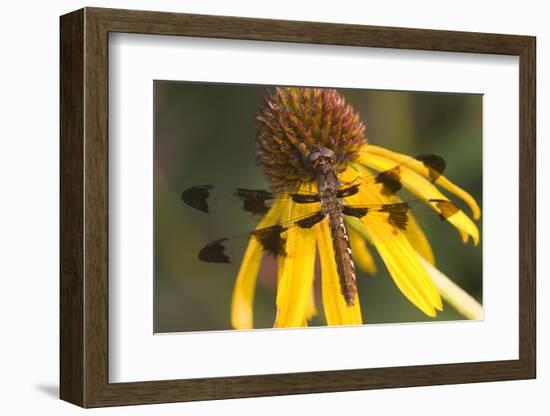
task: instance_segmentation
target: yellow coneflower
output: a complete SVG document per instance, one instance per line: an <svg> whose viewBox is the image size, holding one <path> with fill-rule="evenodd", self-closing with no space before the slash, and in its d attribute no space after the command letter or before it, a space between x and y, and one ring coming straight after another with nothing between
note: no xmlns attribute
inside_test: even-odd
<svg viewBox="0 0 550 416"><path fill-rule="evenodd" d="M449 200L437 189L436 184L463 200L470 208L474 219L480 218L480 208L470 195L443 176L433 177L433 172L419 160L368 143L364 135L365 128L358 115L335 90L311 88L277 88L268 92L257 116L257 159L275 191L303 191L316 192L316 182L300 153L299 144L303 143L310 147L324 147L333 151L339 163L337 170L340 181L348 183L370 177L373 171L384 172L399 164L401 184L421 200ZM363 323L358 295L351 305L342 296L329 226L326 219L307 229L286 232L286 255L279 259L275 327L303 327L317 313L313 287L316 256L320 258L322 303L328 325L355 325ZM382 217L365 215L362 219L346 223L354 262L359 268L370 273L376 273L376 266L368 245L376 249L397 286L404 296L427 315L433 317L443 308L440 294L424 264L434 264L434 256L430 244L415 220L411 218L406 230L396 229ZM237 278L233 294L231 320L235 329L253 329L253 301L259 266L263 253L261 245L255 238L250 238ZM319 210L319 203L300 204L286 198L279 198L258 225L258 229L284 221L301 217ZM344 204L354 205L389 204L399 200L395 197L384 193L381 185L373 184L344 199ZM457 230L465 243L471 238L476 246L479 241L478 229L472 220L463 212L459 210L447 219Z"/></svg>

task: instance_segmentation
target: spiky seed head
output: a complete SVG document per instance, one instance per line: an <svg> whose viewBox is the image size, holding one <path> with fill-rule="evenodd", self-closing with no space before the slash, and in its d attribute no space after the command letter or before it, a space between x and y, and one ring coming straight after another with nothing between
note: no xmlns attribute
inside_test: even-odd
<svg viewBox="0 0 550 416"><path fill-rule="evenodd" d="M270 182L273 189L279 191L295 190L301 183L309 182L315 179L314 173L305 161L306 154L324 147L330 149L335 153L338 163L337 170L344 170L348 163L357 160L359 148L368 142L364 135L365 127L359 116L354 110L335 89L312 88L278 87L268 91L263 100L256 118L257 124L257 135L256 158Z"/></svg>

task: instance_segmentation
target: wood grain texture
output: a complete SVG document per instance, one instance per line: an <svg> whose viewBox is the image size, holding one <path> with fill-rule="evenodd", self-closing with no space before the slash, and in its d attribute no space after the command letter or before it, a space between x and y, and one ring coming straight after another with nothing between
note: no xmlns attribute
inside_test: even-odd
<svg viewBox="0 0 550 416"><path fill-rule="evenodd" d="M535 293L535 37L319 23L105 9L87 8L61 17L61 398L81 406L90 407L340 391L534 378L536 373ZM108 32L118 32L355 46L516 55L520 57L520 268L519 273L520 297L519 360L335 371L127 383L108 383L108 51Z"/></svg>
<svg viewBox="0 0 550 416"><path fill-rule="evenodd" d="M93 8L85 10L100 22L106 30L114 32L137 33L215 38L240 39L353 46L362 46L407 49L411 49L498 54L519 54L528 43L530 38L526 36L418 29L311 22L203 15Z"/></svg>
<svg viewBox="0 0 550 416"><path fill-rule="evenodd" d="M84 205L85 214L84 219L85 246L84 269L84 287L86 296L84 306L85 320L84 325L86 337L84 352L86 367L84 381L85 407L96 401L108 379L108 220L108 45L108 32L101 28L101 22L85 10L85 59L86 65L84 69L85 89L85 106L84 153L85 164L84 181L85 188Z"/></svg>
<svg viewBox="0 0 550 416"><path fill-rule="evenodd" d="M523 49L520 55L520 141L519 145L520 161L520 234L519 295L520 315L519 319L520 359L528 370L531 378L536 378L536 41L533 37L528 45Z"/></svg>
<svg viewBox="0 0 550 416"><path fill-rule="evenodd" d="M82 10L62 18L60 24L60 182L60 398L79 405L84 405L83 380L85 372L83 356L84 336L84 323L83 306L84 302L83 277L84 234L82 205L84 192L83 181L84 160L83 156L84 108L84 80L83 76L84 60L84 14Z"/></svg>

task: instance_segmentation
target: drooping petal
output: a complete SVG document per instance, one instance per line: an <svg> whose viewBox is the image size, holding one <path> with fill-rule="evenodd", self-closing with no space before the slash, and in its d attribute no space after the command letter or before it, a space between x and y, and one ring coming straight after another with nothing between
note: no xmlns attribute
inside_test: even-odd
<svg viewBox="0 0 550 416"><path fill-rule="evenodd" d="M356 295L353 307L348 307L341 292L331 237L328 222L324 220L317 225L318 229L316 235L321 265L322 281L322 294L324 311L328 325L358 325L362 324L362 318L358 295Z"/></svg>
<svg viewBox="0 0 550 416"><path fill-rule="evenodd" d="M407 238L412 246L426 261L432 265L435 265L435 258L430 244L427 238L415 219L411 213L407 227L407 228L404 232Z"/></svg>
<svg viewBox="0 0 550 416"><path fill-rule="evenodd" d="M414 249L427 261L431 264L435 266L435 258L430 243L416 220L412 214L410 214L407 229L403 231ZM351 168L347 175L357 175L357 169L355 165L351 165ZM373 173L364 167L360 170L369 175ZM399 202L402 200L397 197L393 197L392 202ZM370 242L372 245L372 240L370 237L363 240ZM354 234L358 235L356 231L352 228L350 234L355 233ZM360 235L359 238L363 239Z"/></svg>
<svg viewBox="0 0 550 416"><path fill-rule="evenodd" d="M429 180L409 168L401 166L401 183L410 191L422 199L428 199L449 200L446 196L441 193ZM474 244L477 245L479 241L479 232L477 227L471 219L459 209L458 211L446 219L457 228L461 235L463 240L466 234L466 241L468 235L472 237ZM362 152L359 159L361 163L378 171L385 171L395 166L395 161L373 154L369 154ZM429 204L439 213L436 203Z"/></svg>
<svg viewBox="0 0 550 416"><path fill-rule="evenodd" d="M369 232L365 232L372 240L394 281L403 294L420 309L429 316L434 317L437 309L442 311L442 301L437 289L420 260L417 253L410 244L405 234L391 226L381 216L366 216L360 221ZM372 192L368 189L346 199L351 204L365 205L390 203L388 199L378 192ZM353 180L356 174L348 171L343 174L345 180ZM367 172L356 166L358 171L366 176Z"/></svg>
<svg viewBox="0 0 550 416"><path fill-rule="evenodd" d="M361 236L352 228L348 226L348 233L350 238L350 242L352 250L352 256L353 260L356 265L360 270L365 271L372 275L375 275L377 271L376 263L375 263L374 259L367 246L367 240Z"/></svg>
<svg viewBox="0 0 550 416"><path fill-rule="evenodd" d="M406 166L425 177L430 178L430 170L421 162L407 155L391 151L382 147L371 145L364 145L361 149L362 152L378 155L394 161L398 163L402 163ZM454 194L465 202L470 208L474 219L479 219L481 214L479 206L473 197L467 192L453 183L441 174L435 181L435 183Z"/></svg>
<svg viewBox="0 0 550 416"><path fill-rule="evenodd" d="M315 226L310 229L293 229L282 235L286 237L286 256L283 262L278 263L282 266L278 284L276 300L277 313L274 326L280 328L303 326L307 320L308 305L310 300L313 284L315 256ZM291 217L296 218L304 216L318 209L318 204L296 204L291 202Z"/></svg>
<svg viewBox="0 0 550 416"><path fill-rule="evenodd" d="M317 315L318 312L315 304L315 300L314 291L312 290L310 298L308 304L306 308L305 318L301 326L302 327L307 327L310 320Z"/></svg>
<svg viewBox="0 0 550 416"><path fill-rule="evenodd" d="M234 329L253 329L253 303L258 271L263 253L259 243L254 239L250 239L249 243L244 256L235 285L233 292L231 311L231 322Z"/></svg>
<svg viewBox="0 0 550 416"><path fill-rule="evenodd" d="M310 321L312 318L316 316L318 312L316 307L315 300L315 296L314 289L313 291L312 289L311 294L306 310L306 321Z"/></svg>
<svg viewBox="0 0 550 416"><path fill-rule="evenodd" d="M258 272L260 267L263 254L263 250L258 242L255 238L251 238L249 242L242 261L236 281L233 293L231 309L231 324L236 329L253 329L253 304ZM277 200L271 209L259 223L257 228L261 228L273 224L282 216L288 205L288 202L281 200Z"/></svg>
<svg viewBox="0 0 550 416"><path fill-rule="evenodd" d="M367 239L361 236L351 227L349 231L350 237L350 241L353 253L352 254L354 261L361 270L366 271L371 274L375 274L377 270L375 261L368 248L367 242L373 243L371 238ZM427 238L412 214L410 214L407 230L403 231L414 249L427 261L431 264L435 266L435 258L430 244ZM395 202L400 201L396 197Z"/></svg>
<svg viewBox="0 0 550 416"><path fill-rule="evenodd" d="M426 262L423 262L432 279L438 288L442 296L446 301L450 305L465 318L475 320L483 320L483 306L472 296L465 291L439 270Z"/></svg>
<svg viewBox="0 0 550 416"><path fill-rule="evenodd" d="M279 257L278 257L277 280L277 287L279 287L283 273L285 264L286 258L285 256L281 256ZM282 222L286 222L290 220L292 216L292 210L293 204L289 202L286 206L284 210L282 210L280 221Z"/></svg>

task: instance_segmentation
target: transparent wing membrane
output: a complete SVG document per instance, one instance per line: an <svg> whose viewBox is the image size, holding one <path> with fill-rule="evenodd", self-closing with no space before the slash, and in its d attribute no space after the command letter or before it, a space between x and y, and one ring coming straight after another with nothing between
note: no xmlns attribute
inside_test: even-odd
<svg viewBox="0 0 550 416"><path fill-rule="evenodd" d="M215 187L214 185L198 185L186 189L182 192L181 197L182 201L189 206L205 213L210 213L213 208L225 208L231 205L239 205L242 210L249 213L261 215L267 213L276 199L282 199L291 201L295 203L312 203L321 201L318 193L294 192L274 192L261 189L252 189L242 188L228 189Z"/></svg>
<svg viewBox="0 0 550 416"><path fill-rule="evenodd" d="M206 245L199 251L198 258L202 261L212 263L233 263L241 261L242 255L249 240L254 238L265 254L278 258L289 256L285 246L290 233L296 233L314 227L326 218L319 208L321 198L319 194L314 192L275 192L259 189L236 188L232 189L218 188L212 185L198 185L185 189L181 195L182 201L189 206L204 213L210 213L213 205L221 204L225 210L230 201L237 204L239 209L252 214L263 215L269 212L275 201L282 200L298 204L312 204L312 212L306 215L266 226L232 237L222 237ZM441 157L434 155L423 155L415 158L407 159L387 170L371 175L358 174L357 178L350 182L342 182L341 187L337 192L337 197L344 203L341 214L345 217L356 218L365 221L382 221L392 228L394 234L401 232L407 233L419 232L417 220L425 226L423 219L430 217L442 220L447 220L460 211L457 205L445 199L413 199L405 201L400 200L397 194L403 187L401 181L401 168L413 163L424 168L424 175L433 183L443 174L446 164ZM378 192L391 202L382 204L360 205L348 204L345 199L359 192Z"/></svg>
<svg viewBox="0 0 550 416"><path fill-rule="evenodd" d="M435 155L421 155L416 157L405 160L386 170L376 174L366 175L358 175L357 179L350 184L341 188L338 193L338 197L348 197L366 189L375 188L383 195L387 197L395 196L404 188L401 180L402 172L402 168L411 166L414 163L419 164L420 162L424 170L424 174L433 184L443 174L446 167L446 162L442 157Z"/></svg>
<svg viewBox="0 0 550 416"><path fill-rule="evenodd" d="M326 217L319 211L315 212L287 221L265 227L259 228L244 234L232 237L218 239L208 244L201 249L198 256L201 261L216 263L233 263L239 260L239 256L235 254L243 251L234 247L242 247L250 238L254 239L258 242L265 254L275 257L285 257L289 255L286 250L286 243L289 233L295 232L299 232L304 229L310 229Z"/></svg>

